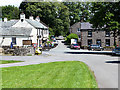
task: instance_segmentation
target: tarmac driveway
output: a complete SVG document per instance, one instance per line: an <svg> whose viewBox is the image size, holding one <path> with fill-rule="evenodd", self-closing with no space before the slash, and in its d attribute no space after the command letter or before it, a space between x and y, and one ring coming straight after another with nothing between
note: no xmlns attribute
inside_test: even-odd
<svg viewBox="0 0 120 90"><path fill-rule="evenodd" d="M62 43L60 42L62 41L59 41L59 45L55 48L50 50L50 51L43 52L43 54L39 56L0 56L0 59L3 60L17 60L26 61L24 62L17 63L11 64L4 64L0 65L0 67L4 67L19 66L29 65L34 64L45 63L59 61L81 61L87 64L91 69L94 73L97 81L98 83L99 88L118 88L118 66L119 64L118 57L114 57L109 55L105 55L89 54L80 54L64 53L70 51L75 52L73 51L68 48ZM79 52L81 51L83 50L79 50Z"/></svg>

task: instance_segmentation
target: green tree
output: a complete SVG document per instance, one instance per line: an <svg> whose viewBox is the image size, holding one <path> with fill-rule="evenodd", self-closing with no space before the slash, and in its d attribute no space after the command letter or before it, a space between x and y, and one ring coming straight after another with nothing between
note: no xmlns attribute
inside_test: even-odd
<svg viewBox="0 0 120 90"><path fill-rule="evenodd" d="M92 6L91 11L93 15L91 19L90 18L90 23L92 23L94 28L104 28L102 29L113 31L114 41L114 46L115 44L115 40L117 35L119 34L120 30L120 2L113 3L109 2L105 3L100 2L98 3L92 3Z"/></svg>
<svg viewBox="0 0 120 90"><path fill-rule="evenodd" d="M41 2L37 3L33 2L32 3L22 2L19 8L20 8L21 12L24 12L25 13L27 18L29 18L30 15L35 16L33 17L40 16L41 21L42 21L47 24L50 28L50 33L55 35L56 36L63 35L64 37L67 33L68 35L69 29L69 13L68 9L63 3L57 2Z"/></svg>
<svg viewBox="0 0 120 90"><path fill-rule="evenodd" d="M82 20L85 22L89 21L90 12L89 8L90 10L90 3L86 2L87 3L83 2L63 2L65 6L66 5L69 9L69 14L70 12L69 16L70 22L70 26L77 22L80 22Z"/></svg>
<svg viewBox="0 0 120 90"><path fill-rule="evenodd" d="M7 6L2 6L2 19L4 19L6 17L8 20L13 19L18 19L19 17L19 8L18 8L14 6L9 5Z"/></svg>
<svg viewBox="0 0 120 90"><path fill-rule="evenodd" d="M67 38L66 42L69 43L71 42L71 39L77 39L78 41L78 35L73 33L72 33L68 35Z"/></svg>

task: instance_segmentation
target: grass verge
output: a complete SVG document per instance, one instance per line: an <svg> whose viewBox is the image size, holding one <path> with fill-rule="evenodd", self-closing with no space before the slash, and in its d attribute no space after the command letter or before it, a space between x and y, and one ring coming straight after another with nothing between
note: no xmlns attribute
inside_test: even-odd
<svg viewBox="0 0 120 90"><path fill-rule="evenodd" d="M24 61L20 61L10 60L0 60L0 64L4 64L13 63L22 62Z"/></svg>
<svg viewBox="0 0 120 90"><path fill-rule="evenodd" d="M82 62L76 61L63 61L65 62L60 62L44 63L37 65L19 66L16 67L2 68L2 87L5 88L97 88L98 86L94 76L93 72L91 72L88 66Z"/></svg>

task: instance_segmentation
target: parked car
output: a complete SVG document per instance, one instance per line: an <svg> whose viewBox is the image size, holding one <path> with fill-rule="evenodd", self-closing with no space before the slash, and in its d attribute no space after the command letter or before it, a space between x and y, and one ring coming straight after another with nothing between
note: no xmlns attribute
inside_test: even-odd
<svg viewBox="0 0 120 90"><path fill-rule="evenodd" d="M105 49L99 45L89 45L88 48L88 50L98 50L101 51Z"/></svg>
<svg viewBox="0 0 120 90"><path fill-rule="evenodd" d="M120 47L117 47L112 50L112 55L120 55Z"/></svg>
<svg viewBox="0 0 120 90"><path fill-rule="evenodd" d="M77 44L71 44L71 49L80 49L80 46Z"/></svg>
<svg viewBox="0 0 120 90"><path fill-rule="evenodd" d="M53 40L54 45L58 45L58 41L57 40Z"/></svg>

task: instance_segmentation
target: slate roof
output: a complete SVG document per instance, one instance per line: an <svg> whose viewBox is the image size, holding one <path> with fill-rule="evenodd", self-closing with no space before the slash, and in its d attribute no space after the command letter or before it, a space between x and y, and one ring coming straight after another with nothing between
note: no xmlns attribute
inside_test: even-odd
<svg viewBox="0 0 120 90"><path fill-rule="evenodd" d="M70 27L70 28L74 28L78 23L80 26L80 22L77 22Z"/></svg>
<svg viewBox="0 0 120 90"><path fill-rule="evenodd" d="M48 27L47 27L41 23L35 20L26 19L27 22L36 28L44 29L48 29Z"/></svg>
<svg viewBox="0 0 120 90"><path fill-rule="evenodd" d="M33 28L20 28L12 27L10 28L0 28L0 36L30 36L32 29Z"/></svg>
<svg viewBox="0 0 120 90"><path fill-rule="evenodd" d="M41 23L35 20L25 19L28 23L32 25L33 27L43 29L48 29L48 27L47 27ZM3 22L2 21L2 26L0 27L4 28L8 28L12 26L18 22L20 20L9 20L11 21Z"/></svg>
<svg viewBox="0 0 120 90"><path fill-rule="evenodd" d="M80 29L84 30L85 28L85 30L89 29L93 29L92 26L93 25L88 22L78 22L74 24L69 28L72 28L77 27L75 26L79 24L81 28Z"/></svg>
<svg viewBox="0 0 120 90"><path fill-rule="evenodd" d="M0 27L4 28L8 28L12 26L18 22L20 20L9 20L11 21L3 22L2 21L2 26Z"/></svg>
<svg viewBox="0 0 120 90"><path fill-rule="evenodd" d="M88 22L82 22L81 25L81 29L93 29L92 26L93 25Z"/></svg>

